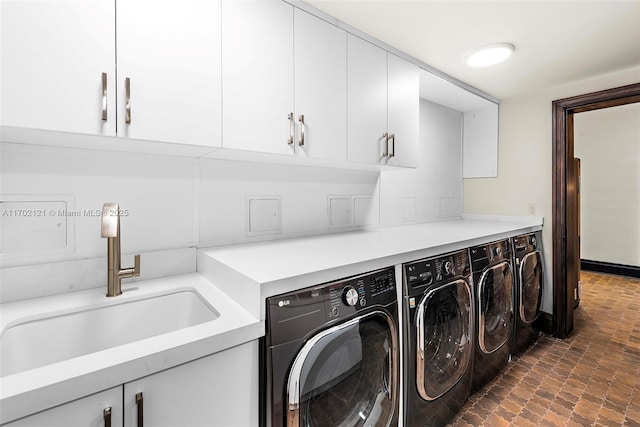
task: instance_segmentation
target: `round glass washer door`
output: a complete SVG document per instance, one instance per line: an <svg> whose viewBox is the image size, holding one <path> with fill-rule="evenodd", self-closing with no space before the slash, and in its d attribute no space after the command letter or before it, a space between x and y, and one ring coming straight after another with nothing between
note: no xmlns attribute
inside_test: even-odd
<svg viewBox="0 0 640 427"><path fill-rule="evenodd" d="M396 393L399 378L397 348L397 330L390 316L384 311L375 311L320 332L306 342L293 363L287 383L287 427L324 427L389 426L394 418L396 410Z"/></svg>
<svg viewBox="0 0 640 427"><path fill-rule="evenodd" d="M519 299L519 315L522 322L527 323L531 323L536 320L540 312L540 307L542 299L543 283L543 272L542 255L540 251L535 251L525 255L520 263L519 276L520 280Z"/></svg>
<svg viewBox="0 0 640 427"><path fill-rule="evenodd" d="M416 386L421 397L426 400L435 400L455 386L465 373L471 360L473 348L471 336L473 314L472 309L472 296L469 284L463 280L457 280L426 291L416 310Z"/></svg>
<svg viewBox="0 0 640 427"><path fill-rule="evenodd" d="M513 292L513 276L510 263L505 261L498 264L484 271L480 279L478 287L478 310L479 314L478 333L478 342L481 350L485 353L492 353L501 347L509 338L511 331L513 308L512 296Z"/></svg>

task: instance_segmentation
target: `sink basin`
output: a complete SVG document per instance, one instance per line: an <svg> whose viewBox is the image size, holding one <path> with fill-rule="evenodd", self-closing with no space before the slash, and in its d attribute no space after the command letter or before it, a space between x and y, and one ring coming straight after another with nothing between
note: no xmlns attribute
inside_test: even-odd
<svg viewBox="0 0 640 427"><path fill-rule="evenodd" d="M70 312L56 313L12 324L5 329L0 336L0 377L6 376L73 358L142 340L215 320L220 314L204 300L195 290L181 290L132 300L114 301L104 298L104 305L79 307Z"/></svg>

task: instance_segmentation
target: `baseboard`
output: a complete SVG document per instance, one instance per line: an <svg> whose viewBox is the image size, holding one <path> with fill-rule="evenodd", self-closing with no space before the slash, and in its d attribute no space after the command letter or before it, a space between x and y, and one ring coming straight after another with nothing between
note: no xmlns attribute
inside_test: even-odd
<svg viewBox="0 0 640 427"><path fill-rule="evenodd" d="M625 276L629 277L640 278L640 267L597 261L587 260L581 259L581 269L587 271L591 271L604 273Z"/></svg>
<svg viewBox="0 0 640 427"><path fill-rule="evenodd" d="M534 323L534 328L543 332L544 334L553 336L554 334L553 315L545 312L540 312L538 317Z"/></svg>

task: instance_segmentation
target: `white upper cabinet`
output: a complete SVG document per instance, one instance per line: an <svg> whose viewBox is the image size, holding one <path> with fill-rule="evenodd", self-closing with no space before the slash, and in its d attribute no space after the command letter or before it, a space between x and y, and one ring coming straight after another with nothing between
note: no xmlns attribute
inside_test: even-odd
<svg viewBox="0 0 640 427"><path fill-rule="evenodd" d="M0 89L1 97L0 123L4 126L61 131L98 135L115 135L116 130L115 73L115 5L113 0L58 1L54 2L36 1L2 0L0 4L1 28L1 85Z"/></svg>
<svg viewBox="0 0 640 427"><path fill-rule="evenodd" d="M419 131L419 67L357 37L349 35L348 44L348 160L373 164L415 167L417 163Z"/></svg>
<svg viewBox="0 0 640 427"><path fill-rule="evenodd" d="M372 164L387 162L383 155L386 145L386 139L384 135L387 131L387 52L380 48L351 34L348 37L348 144L348 160Z"/></svg>
<svg viewBox="0 0 640 427"><path fill-rule="evenodd" d="M7 126L93 135L129 137L138 139L209 146L220 146L221 99L220 64L220 1L189 0L185 1L155 1L129 0L123 1L99 0L42 2L2 0L2 125Z"/></svg>
<svg viewBox="0 0 640 427"><path fill-rule="evenodd" d="M281 1L250 1L222 0L222 51L223 147L237 149L290 155L294 152L293 83L293 7Z"/></svg>
<svg viewBox="0 0 640 427"><path fill-rule="evenodd" d="M346 32L306 12L296 8L294 16L295 114L297 133L295 140L295 149L296 155L342 161L346 160L347 116L347 37Z"/></svg>
<svg viewBox="0 0 640 427"><path fill-rule="evenodd" d="M383 166L416 167L419 147L419 97L447 106L460 92L477 99L472 108L457 109L464 112L464 177L497 176L497 104L437 76L427 76L428 85L421 83L426 72L407 60L314 15L310 8L279 0L103 0L64 0L50 1L0 0L1 38L0 62L1 98L0 120L3 141L131 151L190 154L201 156L360 168ZM104 137L87 139L86 135Z"/></svg>
<svg viewBox="0 0 640 427"><path fill-rule="evenodd" d="M456 111L463 113L462 170L462 178L497 177L498 155L498 128L499 104L469 91L426 70L420 70L420 94L422 98Z"/></svg>
<svg viewBox="0 0 640 427"><path fill-rule="evenodd" d="M463 178L498 177L498 115L499 111L497 103L489 106L470 111L464 112L463 139Z"/></svg>
<svg viewBox="0 0 640 427"><path fill-rule="evenodd" d="M117 1L117 44L118 136L158 141L220 147L221 132L220 0L163 0L150 2L146 0Z"/></svg>
<svg viewBox="0 0 640 427"><path fill-rule="evenodd" d="M419 67L401 58L389 53L388 60L388 133L390 134L388 164L396 166L406 166L413 167L417 166L419 137L419 96L420 88Z"/></svg>
<svg viewBox="0 0 640 427"><path fill-rule="evenodd" d="M222 5L223 147L227 148L337 160L346 160L346 32L286 3L276 0L239 2L232 0L224 0Z"/></svg>

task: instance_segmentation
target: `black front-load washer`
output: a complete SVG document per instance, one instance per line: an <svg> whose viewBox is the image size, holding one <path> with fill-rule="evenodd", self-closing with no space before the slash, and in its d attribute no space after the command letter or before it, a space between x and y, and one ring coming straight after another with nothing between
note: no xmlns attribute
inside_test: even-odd
<svg viewBox="0 0 640 427"><path fill-rule="evenodd" d="M511 350L511 337L513 325L513 272L509 240L503 240L487 244L476 246L470 249L470 253L475 295L476 315L476 342L474 354L474 367L472 391L476 391L480 389L497 375L509 361Z"/></svg>
<svg viewBox="0 0 640 427"><path fill-rule="evenodd" d="M398 339L398 315L397 292L394 267L390 267L361 275L268 298L266 309L266 334L262 359L263 377L263 425L275 427L345 426L396 426L398 418L399 358Z"/></svg>
<svg viewBox="0 0 640 427"><path fill-rule="evenodd" d="M523 352L537 340L539 333L535 330L533 325L540 313L544 283L544 274L541 232L536 232L512 238L513 254L516 276L514 299L514 311L515 318L513 335L512 354L517 355Z"/></svg>
<svg viewBox="0 0 640 427"><path fill-rule="evenodd" d="M470 395L472 375L474 322L473 307L473 291L470 282L470 268L468 250L463 250L436 257L419 260L403 265L403 318L404 404L404 425L409 427L420 426L444 426L451 420L465 403Z"/></svg>

